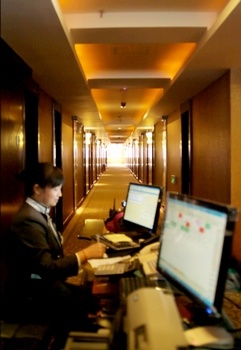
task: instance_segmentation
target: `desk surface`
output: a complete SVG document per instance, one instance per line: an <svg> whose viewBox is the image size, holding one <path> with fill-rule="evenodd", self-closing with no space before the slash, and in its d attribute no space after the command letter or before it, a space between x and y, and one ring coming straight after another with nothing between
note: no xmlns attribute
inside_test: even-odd
<svg viewBox="0 0 241 350"><path fill-rule="evenodd" d="M223 303L223 308L224 312L227 317L229 324L229 328L236 329L241 329L241 295L240 291L226 291ZM87 219L85 222L85 226L82 230L81 235L86 236L90 236L97 233L105 233L105 227L104 220ZM241 331L233 333L235 340L235 345L234 349L241 349ZM111 297L110 289L116 293L118 289L112 287L111 289L107 287L108 283L105 279L105 288L103 288L103 291L106 290L109 294L107 299ZM91 267L89 267L87 263L87 273L91 276L90 280L94 279L93 278L93 271ZM101 294L100 292L98 296L94 296L106 301L106 295L104 292ZM186 303L185 298L182 301L182 306ZM180 306L180 299L179 301L179 308Z"/></svg>
<svg viewBox="0 0 241 350"><path fill-rule="evenodd" d="M92 287L93 304L94 310L103 310L102 316L100 311L97 318L102 319L106 318L111 321L112 325L116 322L115 317L119 318L120 315L118 305L118 279L115 280L102 277L104 278L95 278L93 284L94 290ZM225 312L230 318L233 328L240 328L240 309L237 313L237 309L234 304L230 303L225 298L224 305ZM126 350L127 348L125 344L126 340L126 334L122 328L117 329L122 333L112 338L118 337L119 341L121 337L122 347L114 347L115 350ZM235 343L234 350L241 349L241 333L239 332L232 334L234 335ZM235 302L240 303L241 299L241 292L228 292L228 298L234 298ZM178 307L183 306L190 301L185 296L181 297L180 296L176 299ZM76 344L75 344L74 350L81 349ZM119 319L117 324L122 324L122 321ZM73 350L72 346L65 349ZM108 317L108 308L110 312L110 317ZM205 348L197 348L200 350L205 350ZM101 280L97 284L95 280ZM121 315L122 317L124 313L122 311ZM106 347L105 349L107 350L110 348ZM110 328L112 332L112 326ZM161 345L161 339L160 342Z"/></svg>
<svg viewBox="0 0 241 350"><path fill-rule="evenodd" d="M234 338L235 342L235 345L233 349L241 349L241 331L237 332L234 330L240 329L241 325L241 313L238 307L241 302L241 293L236 291L230 291L226 293L224 301L224 314L227 315L228 319L225 317L223 321L221 321L221 325L226 327L228 330L232 329ZM114 298L111 297L115 294L118 298L118 288L116 288L115 283L118 283L118 279L115 280L106 278L102 278L102 280L99 284L94 281L94 293L96 297L103 301L104 300L103 306L106 306L106 301L108 300L107 306L111 299L112 301L111 307L113 306ZM181 315L183 319L187 317L185 308L187 304L191 304L191 301L185 296L180 296L180 295L176 297L176 302ZM232 299L235 303L230 302ZM113 312L113 307L111 311Z"/></svg>

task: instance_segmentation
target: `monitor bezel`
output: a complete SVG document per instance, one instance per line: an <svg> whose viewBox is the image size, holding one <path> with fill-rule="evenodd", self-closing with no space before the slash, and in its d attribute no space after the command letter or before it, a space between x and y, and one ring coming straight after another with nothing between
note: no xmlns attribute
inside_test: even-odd
<svg viewBox="0 0 241 350"><path fill-rule="evenodd" d="M160 209L162 201L163 190L160 186L137 183L130 182L128 187L125 204L123 220L124 226L138 231L139 230L144 230L149 233L152 234L156 234L157 229L160 215ZM128 203L128 199L131 187L132 186L144 187L149 188L154 188L159 190L159 197L157 203L155 216L153 225L151 229L148 227L142 225L138 225L138 224L125 219L125 214Z"/></svg>
<svg viewBox="0 0 241 350"><path fill-rule="evenodd" d="M215 295L212 308L194 294L181 283L171 276L168 271L159 265L160 258L162 251L162 243L160 246L157 262L157 271L161 273L170 283L190 298L193 303L198 306L208 318L220 318L222 314L223 297L224 297L227 274L231 257L232 245L232 241L235 225L237 219L238 213L237 209L229 205L224 204L184 194L173 192L166 192L166 205L168 205L169 198L172 198L200 205L200 206L218 211L226 214L227 216L226 228L225 230L222 250ZM162 233L164 228L166 215L166 213L164 216ZM161 243L163 238L162 234L161 232L160 243Z"/></svg>

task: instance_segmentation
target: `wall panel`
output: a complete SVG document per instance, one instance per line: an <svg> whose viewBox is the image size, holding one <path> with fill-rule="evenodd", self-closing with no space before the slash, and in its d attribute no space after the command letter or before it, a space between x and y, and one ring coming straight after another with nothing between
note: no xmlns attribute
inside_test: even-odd
<svg viewBox="0 0 241 350"><path fill-rule="evenodd" d="M193 145L192 150L193 154L192 161L192 194L201 197L226 203L230 203L230 122L230 104L229 81L229 74L226 74L206 89L199 94L193 99L192 122L192 133Z"/></svg>
<svg viewBox="0 0 241 350"><path fill-rule="evenodd" d="M241 129L241 68L237 68L232 70L230 74L230 84L231 96L230 100L231 104L231 203L239 208L239 212L241 212L241 188L240 184L241 174L241 139L240 135ZM236 225L236 230L233 243L233 253L234 257L238 260L241 267L241 216L239 213L239 220Z"/></svg>
<svg viewBox="0 0 241 350"><path fill-rule="evenodd" d="M155 147L154 152L155 152L154 171L154 184L162 187L166 187L166 182L165 178L166 172L166 167L165 140L164 136L165 132L165 125L163 121L159 122L155 125L154 142Z"/></svg>
<svg viewBox="0 0 241 350"><path fill-rule="evenodd" d="M148 172L147 174L148 170L148 162L147 145L147 138L145 134L143 134L143 178L142 180L144 184L147 184L148 178Z"/></svg>
<svg viewBox="0 0 241 350"><path fill-rule="evenodd" d="M144 151L143 140L144 136L142 135L140 135L139 138L139 165L138 174L138 178L140 182L143 182L144 176Z"/></svg>
<svg viewBox="0 0 241 350"><path fill-rule="evenodd" d="M84 177L83 156L83 139L84 129L78 121L74 121L73 124L74 145L73 152L73 172L74 177L73 181L74 191L74 208L76 209L80 204L84 197Z"/></svg>
<svg viewBox="0 0 241 350"><path fill-rule="evenodd" d="M65 223L70 217L74 211L74 199L73 176L73 137L72 118L69 114L64 111L62 113L62 166L64 173L65 179L63 189L63 222Z"/></svg>
<svg viewBox="0 0 241 350"><path fill-rule="evenodd" d="M181 134L181 130L180 111L178 110L168 116L167 127L167 180L166 178L167 184L167 191L174 191L181 192L181 165L180 150ZM175 182L171 181L173 176L175 176Z"/></svg>
<svg viewBox="0 0 241 350"><path fill-rule="evenodd" d="M6 86L1 90L1 182L1 233L5 233L9 226L15 213L22 202L24 194L23 193L23 184L17 180L16 176L24 169L25 163L24 164L25 158L24 156L25 152L25 140L23 116L23 91L20 86L16 85Z"/></svg>
<svg viewBox="0 0 241 350"><path fill-rule="evenodd" d="M1 200L0 207L0 217L1 221L0 240L1 251L0 258L0 292L2 293L7 272L5 250L5 240L8 229L12 221L13 216L18 209L22 202L24 197L24 191L23 184L17 179L17 175L25 168L25 134L24 115L25 111L24 100L24 84L26 79L31 79L31 71L17 55L0 39L0 48L1 52L0 59L0 89L1 91L0 96L1 118L0 128L1 134L0 179L0 196Z"/></svg>
<svg viewBox="0 0 241 350"><path fill-rule="evenodd" d="M39 162L53 162L53 113L52 100L45 92L40 89L39 92L39 119L38 123L39 133L38 139L39 149Z"/></svg>

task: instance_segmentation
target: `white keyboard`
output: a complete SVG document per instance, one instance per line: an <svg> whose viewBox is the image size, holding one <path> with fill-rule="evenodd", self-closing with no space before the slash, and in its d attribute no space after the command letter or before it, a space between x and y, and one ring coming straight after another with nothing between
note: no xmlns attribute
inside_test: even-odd
<svg viewBox="0 0 241 350"><path fill-rule="evenodd" d="M97 268L94 273L96 277L97 276L103 276L116 275L120 275L133 272L138 269L139 269L140 265L139 259L133 259L135 260L131 260L124 262L124 261L117 263L109 265L102 265L98 267Z"/></svg>
<svg viewBox="0 0 241 350"><path fill-rule="evenodd" d="M144 272L145 276L151 276L158 275L158 272L156 268L158 252L153 252L152 253L141 255L141 254L138 256L140 261L142 265L143 271Z"/></svg>

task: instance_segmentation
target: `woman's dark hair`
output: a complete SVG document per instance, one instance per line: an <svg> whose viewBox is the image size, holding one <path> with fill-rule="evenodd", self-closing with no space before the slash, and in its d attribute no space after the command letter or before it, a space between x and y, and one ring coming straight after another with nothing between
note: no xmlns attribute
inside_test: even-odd
<svg viewBox="0 0 241 350"><path fill-rule="evenodd" d="M51 163L47 163L41 162L42 163L37 163L36 166L27 168L27 169L22 172L19 177L24 183L25 185L25 192L27 196L31 196L33 193L33 185L38 184L41 188L50 187L52 188L63 184L64 180L64 178L63 173L61 169L57 167L52 165Z"/></svg>

